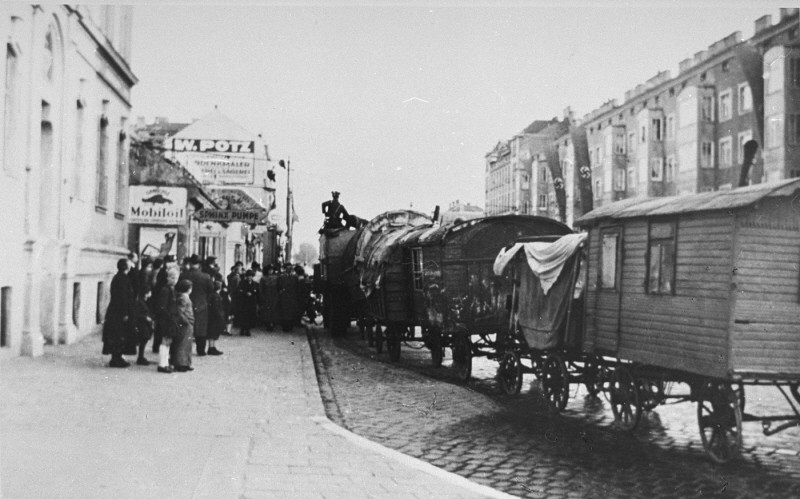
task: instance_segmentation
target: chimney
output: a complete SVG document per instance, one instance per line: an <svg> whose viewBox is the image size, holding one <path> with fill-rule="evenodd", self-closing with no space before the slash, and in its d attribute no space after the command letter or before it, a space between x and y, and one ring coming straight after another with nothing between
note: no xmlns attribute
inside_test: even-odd
<svg viewBox="0 0 800 499"><path fill-rule="evenodd" d="M742 35L741 31L735 31L726 37L722 40L724 47L727 48L734 46L742 41Z"/></svg>
<svg viewBox="0 0 800 499"><path fill-rule="evenodd" d="M796 8L781 8L779 9L780 15L780 22L783 22L786 18L791 17L797 15L800 10L800 9Z"/></svg>
<svg viewBox="0 0 800 499"><path fill-rule="evenodd" d="M691 58L687 58L679 62L679 73L681 74L683 73L692 67L693 63L693 59Z"/></svg>
<svg viewBox="0 0 800 499"><path fill-rule="evenodd" d="M156 117L155 120L155 124L158 125L163 125L169 123L169 122L168 118L164 117Z"/></svg>
<svg viewBox="0 0 800 499"><path fill-rule="evenodd" d="M772 26L772 15L764 15L755 21L754 26L754 31L756 34Z"/></svg>

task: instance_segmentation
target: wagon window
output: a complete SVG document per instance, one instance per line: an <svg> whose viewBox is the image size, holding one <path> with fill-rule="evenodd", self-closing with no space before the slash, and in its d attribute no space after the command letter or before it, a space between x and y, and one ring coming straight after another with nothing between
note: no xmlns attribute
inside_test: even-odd
<svg viewBox="0 0 800 499"><path fill-rule="evenodd" d="M413 290L423 290L423 269L422 248L413 248L412 251L412 262L413 284Z"/></svg>
<svg viewBox="0 0 800 499"><path fill-rule="evenodd" d="M600 287L603 289L616 289L616 281L618 261L618 256L619 238L620 234L618 230L602 232L601 238L602 240L601 254L600 277Z"/></svg>
<svg viewBox="0 0 800 499"><path fill-rule="evenodd" d="M651 294L673 294L675 277L675 225L672 221L665 223L652 223L650 227L648 245L648 263L647 292Z"/></svg>

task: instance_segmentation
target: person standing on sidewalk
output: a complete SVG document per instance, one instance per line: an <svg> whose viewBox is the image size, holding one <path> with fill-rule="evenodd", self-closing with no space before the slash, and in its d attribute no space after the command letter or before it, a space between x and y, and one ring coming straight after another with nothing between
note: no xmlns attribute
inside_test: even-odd
<svg viewBox="0 0 800 499"><path fill-rule="evenodd" d="M259 289L253 278L255 274L253 270L247 270L244 279L240 284L238 291L237 298L239 305L240 316L239 321L242 336L251 336L250 329L257 326L258 318Z"/></svg>
<svg viewBox="0 0 800 499"><path fill-rule="evenodd" d="M180 331L177 303L177 294L175 287L178 281L179 270L176 264L165 269L164 278L155 301L156 305L156 329L159 339L159 344L164 347L159 349L158 372L167 373L173 372L170 360L170 352L173 341L177 341Z"/></svg>
<svg viewBox="0 0 800 499"><path fill-rule="evenodd" d="M207 355L222 355L223 353L216 348L216 342L226 327L226 319L222 297L220 293L222 289L222 282L216 280L213 282L214 290L209 296L209 313L207 339L208 345Z"/></svg>
<svg viewBox="0 0 800 499"><path fill-rule="evenodd" d="M117 261L117 273L112 279L110 287L110 299L105 318L102 337L103 341L102 354L112 356L108 367L124 368L130 365L122 355L131 355L137 353L132 342L136 303L136 298L128 275L129 269L129 261L126 257Z"/></svg>
<svg viewBox="0 0 800 499"><path fill-rule="evenodd" d="M178 280L179 270L175 257L172 255L166 255L162 266L159 270L155 277L155 282L153 286L153 293L156 303L159 299L161 294L161 290L168 284L168 275L174 272L174 278L171 286L174 287ZM158 321L158 315L155 327L152 351L157 354L160 352L160 346L162 343L162 330Z"/></svg>
<svg viewBox="0 0 800 499"><path fill-rule="evenodd" d="M189 262L190 266L189 270L181 274L180 280L189 280L192 284L191 298L194 308L194 335L198 356L206 356L206 347L208 324L208 300L210 295L214 292L214 288L212 280L209 276L200 270L201 263L198 255L193 255Z"/></svg>
<svg viewBox="0 0 800 499"><path fill-rule="evenodd" d="M270 332L274 330L275 325L280 322L278 283L277 269L271 265L265 266L265 272L259 284L261 303L261 317L266 326L266 330Z"/></svg>
<svg viewBox="0 0 800 499"><path fill-rule="evenodd" d="M296 321L302 311L300 307L299 299L299 283L297 275L294 272L291 264L286 264L282 273L278 278L278 285L279 295L281 324L284 332L292 331Z"/></svg>
<svg viewBox="0 0 800 499"><path fill-rule="evenodd" d="M176 315L175 320L178 326L178 332L171 346L171 351L172 361L175 366L175 371L182 372L186 372L194 370L191 366L193 333L195 324L194 307L190 297L192 289L192 282L186 279L182 279L175 285L175 291L177 295L176 304Z"/></svg>
<svg viewBox="0 0 800 499"><path fill-rule="evenodd" d="M243 266L242 262L237 262L233 267L232 265L230 274L227 276L228 290L231 303L232 326L239 327L239 316L238 291L242 278L242 270Z"/></svg>

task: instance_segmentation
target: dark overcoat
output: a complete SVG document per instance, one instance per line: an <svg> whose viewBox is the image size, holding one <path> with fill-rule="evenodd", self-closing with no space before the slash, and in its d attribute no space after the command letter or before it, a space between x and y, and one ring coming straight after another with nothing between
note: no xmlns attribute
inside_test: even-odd
<svg viewBox="0 0 800 499"><path fill-rule="evenodd" d="M192 288L190 296L193 305L194 317L194 338L206 338L208 329L208 318L209 314L208 307L209 296L214 292L214 286L211 277L198 269L191 269L180 274L179 280L185 279L192 282Z"/></svg>
<svg viewBox="0 0 800 499"><path fill-rule="evenodd" d="M128 275L120 270L112 279L110 287L110 299L103 327L103 354L120 354L131 355L136 353L133 338L134 321L136 313L136 302L132 285Z"/></svg>
<svg viewBox="0 0 800 499"><path fill-rule="evenodd" d="M281 319L279 305L278 276L273 274L265 274L262 278L259 284L261 296L261 311L262 319L267 325L280 323Z"/></svg>
<svg viewBox="0 0 800 499"><path fill-rule="evenodd" d="M259 288L257 283L250 279L245 279L241 281L237 294L237 301L239 309L239 326L243 328L252 328L258 326L258 316Z"/></svg>

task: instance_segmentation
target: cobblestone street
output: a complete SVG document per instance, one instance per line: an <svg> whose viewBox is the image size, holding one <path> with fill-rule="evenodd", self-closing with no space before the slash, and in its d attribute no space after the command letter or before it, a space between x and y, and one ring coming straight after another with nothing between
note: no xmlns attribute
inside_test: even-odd
<svg viewBox="0 0 800 499"><path fill-rule="evenodd" d="M385 354L377 355L363 343L352 329L347 337L334 339L320 329L311 332L318 367L322 358L331 394L325 406L330 418L358 434L494 488L523 497L800 497L800 464L797 429L767 438L761 436L759 424L746 423L744 433L745 453L739 460L724 466L715 465L704 455L696 424L695 405L688 403L659 407L643 419L642 427L631 435L614 430L611 426L613 419L605 399L592 399L574 390L568 408L560 415L550 415L531 387L534 377L525 375L523 395L502 396L493 378L496 363L476 358L471 382L460 386L449 368L431 368L427 349L414 350L404 343L400 362L392 365ZM759 401L761 389L748 393L751 401Z"/></svg>

